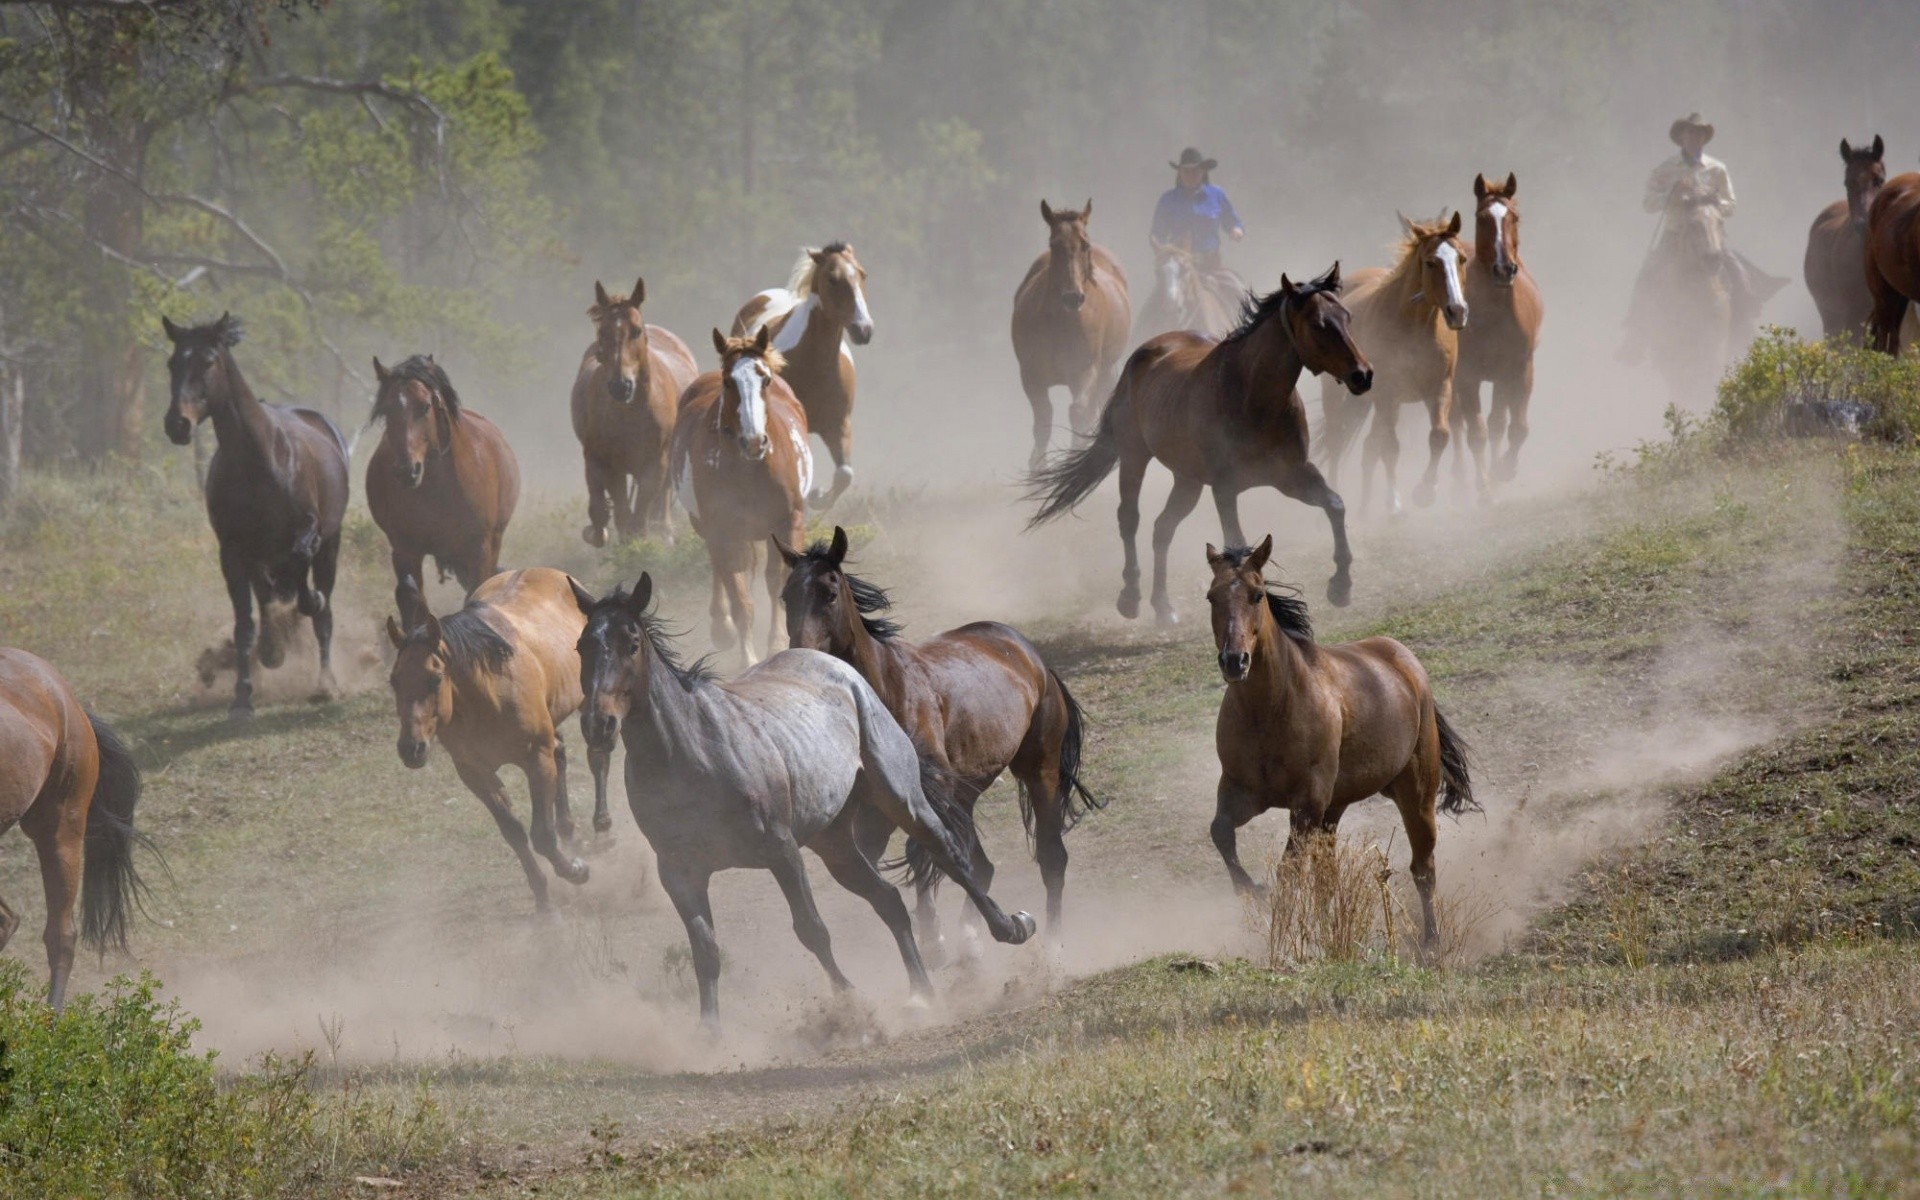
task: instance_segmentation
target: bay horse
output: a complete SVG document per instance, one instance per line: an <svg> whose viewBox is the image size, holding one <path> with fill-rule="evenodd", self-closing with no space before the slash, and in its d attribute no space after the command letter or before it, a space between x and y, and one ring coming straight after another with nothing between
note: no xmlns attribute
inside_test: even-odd
<svg viewBox="0 0 1920 1200"><path fill-rule="evenodd" d="M1244 294L1244 286L1229 292L1223 283L1218 285L1199 268L1189 247L1184 241L1162 241L1156 238L1150 241L1155 260L1155 287L1140 315L1137 330L1144 337L1173 330L1190 330L1218 338L1234 328L1237 306L1226 297Z"/></svg>
<svg viewBox="0 0 1920 1200"><path fill-rule="evenodd" d="M561 879L580 886L590 877L587 865L559 845L575 836L567 789L567 756L560 726L581 707L580 669L576 646L586 622L572 599L572 580L563 572L544 567L500 573L483 582L461 610L441 619L428 612L417 593L399 605L404 624L390 616L385 627L396 654L390 678L399 724L396 753L407 768L422 769L435 739L445 747L463 784L482 802L521 864L539 911L550 909L547 879L534 855L544 856ZM606 747L588 746L588 760L595 787L594 829L604 832L612 827L605 794L610 760ZM532 811L532 839L516 817L498 771L517 767L528 781Z"/></svg>
<svg viewBox="0 0 1920 1200"><path fill-rule="evenodd" d="M1866 282L1874 303L1871 331L1874 348L1896 356L1900 352L1902 326L1911 301L1920 300L1920 173L1908 172L1889 180L1870 206L1864 258Z"/></svg>
<svg viewBox="0 0 1920 1200"><path fill-rule="evenodd" d="M1469 309L1462 280L1467 253L1458 237L1463 221L1458 211L1427 224L1399 216L1404 235L1395 266L1357 271L1345 295L1356 335L1368 346L1378 374L1369 404L1360 402L1337 378L1322 379L1322 398L1325 433L1324 461L1332 478L1370 408L1374 417L1362 450L1362 505L1370 502L1373 468L1384 467L1391 513L1402 512L1397 476L1399 445L1397 427L1401 404L1423 403L1429 416L1428 462L1412 498L1421 506L1432 504L1439 462L1448 444L1460 331L1468 327Z"/></svg>
<svg viewBox="0 0 1920 1200"><path fill-rule="evenodd" d="M243 720L252 716L252 673L256 628L252 605L257 601L268 631L259 648L259 661L271 670L283 660L284 646L279 623L269 618L268 603L293 601L298 613L310 618L319 648L319 681L314 700L329 700L337 690L331 666L332 605L342 525L350 487L347 443L329 417L309 409L265 404L257 398L241 374L232 352L243 336L240 321L225 313L216 322L183 328L162 317L163 326L174 348L168 362L171 396L163 427L173 444L187 446L199 421L212 420L217 441L203 491L233 612L236 682L229 718Z"/></svg>
<svg viewBox="0 0 1920 1200"><path fill-rule="evenodd" d="M781 375L782 355L770 345L772 330L764 324L753 337L728 338L715 328L713 340L722 368L699 376L681 398L671 455L675 484L681 504L706 545L711 571L710 617L713 645L722 651L738 645L743 666L757 661L752 646L754 615L748 579L768 532L783 534L794 545L803 540L806 501L813 467L806 413ZM784 638L779 597L786 570L777 555L767 554L764 571L771 606L768 654L780 649Z"/></svg>
<svg viewBox="0 0 1920 1200"><path fill-rule="evenodd" d="M1067 853L1062 835L1090 808L1105 807L1080 781L1083 714L1070 692L1026 636L998 622L973 622L916 644L902 637L900 627L885 615L891 604L886 590L846 571L849 536L836 526L831 543L818 542L801 552L773 540L790 573L781 595L792 647L823 651L852 665L911 737L921 755L966 782L958 800L971 812L973 800L1007 770L1017 781L1021 814L1046 889L1049 932L1059 934ZM917 908L922 938L940 938L931 891L937 875L923 870ZM994 869L982 849L971 862L980 887L990 887Z"/></svg>
<svg viewBox="0 0 1920 1200"><path fill-rule="evenodd" d="M1883 139L1876 134L1870 147L1856 148L1844 137L1840 143L1840 156L1844 165L1845 198L1831 203L1819 213L1810 227L1803 265L1805 283L1819 311L1826 338L1845 338L1857 343L1863 340L1874 308L1864 269L1868 215L1872 202L1886 182Z"/></svg>
<svg viewBox="0 0 1920 1200"><path fill-rule="evenodd" d="M1056 210L1043 198L1039 210L1049 229L1049 248L1032 263L1014 297L1011 334L1023 388L1031 406L1033 442L1028 469L1038 471L1046 459L1054 421L1050 389L1058 385L1070 392L1069 419L1073 433L1084 438L1095 430L1099 417L1095 404L1111 387L1114 369L1126 350L1132 317L1125 274L1115 256L1091 240L1086 227L1093 207L1090 197L1081 210Z"/></svg>
<svg viewBox="0 0 1920 1200"><path fill-rule="evenodd" d="M581 722L588 746L610 752L617 728L626 750L625 778L632 813L655 853L658 876L687 929L704 1021L717 1021L720 956L709 899L709 877L722 869L753 868L771 871L786 897L799 941L817 957L837 991L852 987L833 959L829 933L815 906L800 849L812 849L840 885L869 902L894 936L917 1002L932 993L904 901L857 842L854 829L868 809L924 846L928 860L966 889L997 941L1017 945L1032 937L1036 924L1025 912L1004 913L971 874L975 835L967 810L952 797L960 781L918 757L912 741L853 667L824 653L794 648L775 654L730 682L717 682L700 664L684 665L649 607L653 582L644 573L630 595L619 588L598 601L576 584L573 595L587 622L578 647L586 699Z"/></svg>
<svg viewBox="0 0 1920 1200"><path fill-rule="evenodd" d="M411 582L422 581L425 557L432 555L443 577L450 571L468 595L497 572L502 539L517 504L520 482L516 455L495 423L465 407L444 369L429 355L414 355L388 370L377 357L372 361L378 390L371 415L384 423L383 436L367 462L365 493L370 514L389 542L396 583L396 604ZM402 618L411 622L416 616L402 607Z"/></svg>
<svg viewBox="0 0 1920 1200"><path fill-rule="evenodd" d="M1128 358L1091 444L1063 454L1029 478L1028 498L1041 501L1028 529L1054 519L1082 502L1117 464L1120 469L1119 530L1125 557L1118 612L1130 620L1140 613L1139 566L1136 545L1141 485L1147 465L1157 458L1174 474L1173 488L1153 530L1153 609L1162 624L1178 622L1166 585L1167 554L1174 532L1210 486L1227 541L1241 541L1238 494L1255 486L1273 486L1292 499L1323 509L1332 529L1335 569L1326 589L1330 602L1345 606L1352 594L1344 502L1309 459L1309 425L1296 385L1303 370L1338 376L1356 396L1371 388L1374 369L1349 332L1349 313L1340 300L1340 270L1338 262L1321 278L1298 286L1283 275L1279 289L1263 297L1249 295L1237 329L1218 340L1189 331L1170 332L1148 340Z"/></svg>
<svg viewBox="0 0 1920 1200"><path fill-rule="evenodd" d="M1470 781L1467 748L1435 704L1425 669L1413 653L1393 638L1375 637L1335 646L1315 643L1306 605L1295 595L1269 586L1264 574L1273 547L1270 534L1258 547L1205 548L1213 576L1208 595L1219 665L1227 685L1217 719L1216 744L1221 770L1211 836L1238 891L1259 891L1237 857L1237 829L1270 808L1288 808L1291 831L1286 853L1299 853L1307 836L1334 832L1345 809L1381 792L1397 804L1410 842L1411 871L1423 908L1423 945L1430 948L1438 935L1434 916L1436 809L1455 815L1479 810Z"/></svg>
<svg viewBox="0 0 1920 1200"><path fill-rule="evenodd" d="M85 710L66 681L50 664L23 650L0 647L0 834L18 824L34 845L41 870L47 910L44 938L50 972L49 1003L57 1011L63 1008L78 940L102 952L111 945L125 950L127 915L146 891L131 857L135 846L148 844L131 823L142 788L141 774L131 751L109 726ZM0 950L18 928L20 917L0 900ZM81 913L76 930L76 901Z"/></svg>
<svg viewBox="0 0 1920 1200"><path fill-rule="evenodd" d="M1528 413L1533 382L1533 359L1544 317L1544 304L1537 284L1521 258L1516 177L1510 172L1503 185L1491 185L1481 173L1475 177L1476 225L1463 276L1463 294L1473 319L1458 334L1458 351L1453 384L1453 425L1464 428L1465 440L1473 459L1477 486L1483 502L1490 496L1490 479L1509 482L1515 475L1517 456L1530 431ZM1481 384L1491 384L1490 412L1482 415ZM1486 458L1490 441L1495 460L1490 473Z"/></svg>
<svg viewBox="0 0 1920 1200"><path fill-rule="evenodd" d="M793 266L787 286L759 292L740 309L731 328L733 337L751 337L763 328L773 331L772 348L783 356L780 374L805 410L806 428L821 437L836 464L831 490L809 497L816 508L827 508L852 484L854 473L851 455L856 373L850 345L867 346L874 332L864 289L867 275L849 244L836 240L821 248L804 248Z"/></svg>
<svg viewBox="0 0 1920 1200"><path fill-rule="evenodd" d="M669 541L673 535L668 457L680 395L699 372L692 352L685 342L666 329L646 323L642 311L646 291L643 277L628 294L610 294L596 280L594 305L587 311L596 328L595 338L584 353L571 393L572 424L583 451L590 520L582 530L582 539L596 548L607 544L609 520L621 538L642 536L656 520Z"/></svg>

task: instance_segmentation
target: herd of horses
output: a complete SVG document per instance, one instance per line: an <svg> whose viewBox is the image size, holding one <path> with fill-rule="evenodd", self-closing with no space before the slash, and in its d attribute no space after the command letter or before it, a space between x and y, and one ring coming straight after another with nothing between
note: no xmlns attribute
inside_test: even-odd
<svg viewBox="0 0 1920 1200"><path fill-rule="evenodd" d="M672 529L675 501L707 548L711 567L710 640L742 668L732 679L684 656L655 614L651 576L600 597L552 567L500 570L501 547L521 486L513 448L428 354L374 367L381 437L366 466L367 506L390 546L395 610L387 620L400 760L419 769L437 740L517 856L539 909L550 908L547 871L575 886L588 881L570 808L565 725L577 716L595 791L594 830L612 828L607 789L615 743L624 745L627 802L687 933L705 1019L717 1018L720 956L708 891L714 872L762 868L779 882L800 940L844 989L799 850L812 849L836 882L868 902L896 939L916 1001L929 996L928 957L944 952L932 895L942 876L960 885L994 939L1014 945L1035 936L1034 918L998 907L973 817L979 795L1009 773L1046 891L1049 932L1061 929L1068 829L1103 802L1084 782L1082 709L1035 643L1009 625L976 621L917 643L902 636L884 587L850 572L848 534L806 544L807 509L829 507L853 482L854 348L873 337L863 268L846 243L804 251L784 286L757 293L712 340L718 367L702 374L687 343L644 319L645 281L618 295L598 284L570 409L586 472L589 546ZM1224 691L1215 732L1221 769L1211 836L1236 889L1260 890L1237 856L1238 828L1271 807L1290 811L1289 854L1360 800L1384 793L1402 813L1427 945L1434 939L1436 813L1475 810L1466 746L1440 712L1419 659L1390 637L1322 646L1298 596L1267 581L1272 536L1252 547L1239 522L1239 494L1264 485L1326 512L1335 549L1327 600L1344 606L1353 591L1344 502L1329 480L1358 441L1365 497L1378 470L1397 513L1400 407L1426 408L1429 454L1412 499L1430 505L1448 446L1482 499L1513 474L1525 439L1543 302L1520 253L1518 181L1475 177L1472 241L1460 212L1408 221L1394 263L1280 285L1231 312L1187 248L1155 243L1155 286L1137 331L1120 261L1089 237L1091 209L1040 208L1050 239L1015 292L1012 344L1033 413L1030 526L1068 513L1119 468L1123 616L1140 615L1139 494L1149 462L1167 466L1174 484L1153 528L1152 611L1163 624L1178 621L1166 580L1173 532L1211 488L1227 548L1207 547L1210 615ZM241 323L227 314L199 326L163 325L172 346L166 436L182 445L208 420L218 441L203 486L234 617L234 720L251 715L254 666L277 667L301 617L319 646L318 700L332 696L332 605L348 491L350 444L323 414L260 402L237 365ZM145 888L133 863L140 775L132 754L46 662L0 649L0 830L18 822L36 844L46 885L50 1001L63 1002L77 940L120 945ZM1848 198L1825 211L1810 233L1806 274L1829 330L1897 353L1910 301L1920 300L1920 173L1886 180L1879 137L1868 150L1842 143ZM421 594L427 558L468 593L460 610L437 616ZM763 564L770 609L765 658L756 655L751 575ZM1067 389L1074 445L1050 456L1053 387ZM513 766L529 780L532 826L521 825L499 774ZM1322 427L1316 438L1298 384L1304 371L1321 376ZM832 481L816 488L810 438L820 435L834 462ZM886 872L897 868L918 893L917 921ZM18 919L0 903L0 945ZM1701 230L1700 254L1719 246L1717 230Z"/></svg>

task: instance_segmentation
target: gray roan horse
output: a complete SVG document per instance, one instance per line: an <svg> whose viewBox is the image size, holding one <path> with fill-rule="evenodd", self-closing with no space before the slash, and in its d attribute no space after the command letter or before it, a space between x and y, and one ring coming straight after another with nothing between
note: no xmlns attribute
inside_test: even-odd
<svg viewBox="0 0 1920 1200"><path fill-rule="evenodd" d="M974 881L975 834L967 810L952 794L958 780L918 758L913 743L853 667L824 653L805 649L781 651L729 682L717 682L698 664L683 666L649 606L653 583L644 573L630 595L620 589L597 601L576 583L572 590L588 621L581 637L582 729L589 747L608 751L618 728L626 750L626 784L633 815L655 851L658 877L687 928L704 1020L717 1021L720 958L709 900L710 875L731 868L760 868L773 872L790 906L796 936L820 961L837 991L852 987L833 959L828 931L816 909L799 849L813 849L839 884L869 902L894 935L918 1002L932 994L904 901L873 863L895 826L922 844L938 866L970 895L996 940L1017 945L1034 935L1035 922L1026 912L1003 912Z"/></svg>

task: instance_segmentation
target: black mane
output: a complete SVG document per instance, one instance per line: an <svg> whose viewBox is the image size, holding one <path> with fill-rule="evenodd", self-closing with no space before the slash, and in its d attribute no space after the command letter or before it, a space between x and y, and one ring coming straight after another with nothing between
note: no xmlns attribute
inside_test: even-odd
<svg viewBox="0 0 1920 1200"><path fill-rule="evenodd" d="M709 656L703 656L690 663L685 662L673 640L679 631L671 629L659 615L656 601L635 617L636 623L653 651L675 680L684 688L690 690L696 685L713 681L716 677L710 665ZM623 611L627 610L630 592L617 585L614 591L601 605L618 607Z"/></svg>
<svg viewBox="0 0 1920 1200"><path fill-rule="evenodd" d="M429 355L414 355L388 370L387 383L382 385L375 406L373 416L383 418L392 414L392 407L387 398L392 384L399 381L419 382L440 396L447 408L450 418L458 421L462 410L461 401L444 369Z"/></svg>
<svg viewBox="0 0 1920 1200"><path fill-rule="evenodd" d="M220 318L200 324L180 328L173 340L177 346L189 346L197 348L230 349L238 345L243 339L244 333L241 319L224 313Z"/></svg>
<svg viewBox="0 0 1920 1200"><path fill-rule="evenodd" d="M502 671L515 654L514 646L501 634L485 621L475 606L469 606L439 621L441 639L447 650L450 668L478 667L495 672ZM413 630L406 639L407 645L424 644L427 639L427 631L424 625Z"/></svg>
<svg viewBox="0 0 1920 1200"><path fill-rule="evenodd" d="M823 255L832 255L846 252L849 248L848 243L840 239L835 239L819 249L819 253Z"/></svg>
<svg viewBox="0 0 1920 1200"><path fill-rule="evenodd" d="M831 559L829 542L818 540L811 544L801 556L794 569L809 565L820 565L840 570L847 582L862 623L869 635L880 641L892 640L901 634L903 628L898 622L878 614L890 611L891 601L888 592L881 587L845 571L844 564L835 565Z"/></svg>
<svg viewBox="0 0 1920 1200"><path fill-rule="evenodd" d="M1312 642L1313 634L1308 607L1298 590L1284 585L1268 582L1265 589L1269 608L1277 625L1282 632L1301 641ZM1227 546L1221 556L1237 569L1244 567L1254 548L1243 546Z"/></svg>
<svg viewBox="0 0 1920 1200"><path fill-rule="evenodd" d="M1223 345L1245 339L1270 318L1279 313L1289 300L1303 300L1311 296L1325 292L1338 292L1333 285L1330 271L1318 279L1295 285L1291 295L1282 287L1262 296L1250 290L1244 298L1239 316L1239 325L1220 339Z"/></svg>

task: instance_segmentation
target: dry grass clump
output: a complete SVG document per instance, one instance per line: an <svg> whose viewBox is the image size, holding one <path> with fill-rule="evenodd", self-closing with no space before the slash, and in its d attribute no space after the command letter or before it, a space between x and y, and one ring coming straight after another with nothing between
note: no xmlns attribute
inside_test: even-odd
<svg viewBox="0 0 1920 1200"><path fill-rule="evenodd" d="M1264 944L1268 968L1291 969L1318 963L1338 963L1418 961L1431 966L1467 961L1487 949L1478 933L1499 910L1497 901L1475 890L1441 887L1435 897L1436 937L1431 945L1422 945L1419 899L1404 871L1392 867L1385 847L1361 838L1322 833L1303 837L1297 849L1283 853L1268 867L1264 894L1254 900L1250 917Z"/></svg>

